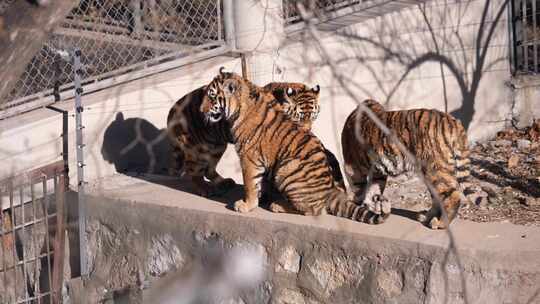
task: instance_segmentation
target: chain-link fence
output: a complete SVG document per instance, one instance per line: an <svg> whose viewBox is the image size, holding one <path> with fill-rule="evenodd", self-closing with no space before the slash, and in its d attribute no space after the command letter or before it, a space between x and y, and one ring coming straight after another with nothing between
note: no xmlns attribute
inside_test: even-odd
<svg viewBox="0 0 540 304"><path fill-rule="evenodd" d="M26 103L34 99L55 94L54 88L67 89L73 78L70 53L76 48L82 51L83 82L98 81L174 59L183 58L192 54L224 45L221 6L221 0L195 0L191 1L169 0L81 0L78 6L70 13L28 65L23 75L7 98L0 107L0 111ZM3 1L0 10L10 2Z"/></svg>
<svg viewBox="0 0 540 304"><path fill-rule="evenodd" d="M283 5L285 20L286 24L292 24L299 23L303 21L298 10L298 4L300 3L306 7L309 11L322 16L322 15L342 9L342 8L358 4L363 1L355 0L303 0L299 1L291 0L283 0Z"/></svg>

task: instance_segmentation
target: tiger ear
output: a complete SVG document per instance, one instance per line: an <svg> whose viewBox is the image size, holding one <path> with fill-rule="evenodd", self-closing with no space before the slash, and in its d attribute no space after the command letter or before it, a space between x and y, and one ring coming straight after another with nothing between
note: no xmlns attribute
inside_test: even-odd
<svg viewBox="0 0 540 304"><path fill-rule="evenodd" d="M224 69L225 71L225 66L224 68L223 66L219 68L219 73L222 77L226 75L223 74L225 74Z"/></svg>
<svg viewBox="0 0 540 304"><path fill-rule="evenodd" d="M317 85L314 85L316 86L312 88L312 91L316 93L319 93L320 91L320 87L317 83Z"/></svg>

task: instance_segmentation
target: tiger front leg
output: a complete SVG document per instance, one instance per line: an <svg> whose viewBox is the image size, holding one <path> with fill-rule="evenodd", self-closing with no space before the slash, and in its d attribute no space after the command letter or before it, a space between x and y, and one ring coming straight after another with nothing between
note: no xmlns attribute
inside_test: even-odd
<svg viewBox="0 0 540 304"><path fill-rule="evenodd" d="M368 185L366 191L363 202L368 208L371 211L376 214L388 216L391 212L391 204L388 200L383 194L387 180L387 176L372 174L369 179Z"/></svg>
<svg viewBox="0 0 540 304"><path fill-rule="evenodd" d="M259 196L261 192L261 186L264 174L264 168L258 167L254 164L249 161L245 160L241 160L245 194L244 200L239 200L235 202L234 206L234 210L243 213L248 212L252 210L258 206L259 200Z"/></svg>

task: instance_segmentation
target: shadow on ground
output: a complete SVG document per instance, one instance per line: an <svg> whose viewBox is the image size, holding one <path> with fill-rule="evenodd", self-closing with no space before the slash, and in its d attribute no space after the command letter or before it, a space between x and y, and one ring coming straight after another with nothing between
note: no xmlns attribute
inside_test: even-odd
<svg viewBox="0 0 540 304"><path fill-rule="evenodd" d="M166 129L160 129L145 119L141 118L131 118L125 119L122 112L119 112L114 120L107 128L104 134L104 138L101 153L104 160L114 165L117 172L123 174L138 178L149 182L158 184L182 191L197 195L192 183L188 178L171 176L168 175L168 167L170 162L171 152L171 148L168 137L166 135ZM243 198L243 187L238 184L235 188L223 195L210 197L210 199L231 205L237 200Z"/></svg>

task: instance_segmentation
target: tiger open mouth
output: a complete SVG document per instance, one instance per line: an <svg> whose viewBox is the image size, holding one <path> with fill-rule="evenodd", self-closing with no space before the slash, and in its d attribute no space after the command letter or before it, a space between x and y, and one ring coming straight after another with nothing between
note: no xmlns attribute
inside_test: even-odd
<svg viewBox="0 0 540 304"><path fill-rule="evenodd" d="M210 122L215 123L221 120L222 118L222 113L220 112L210 112L208 116L210 121Z"/></svg>

